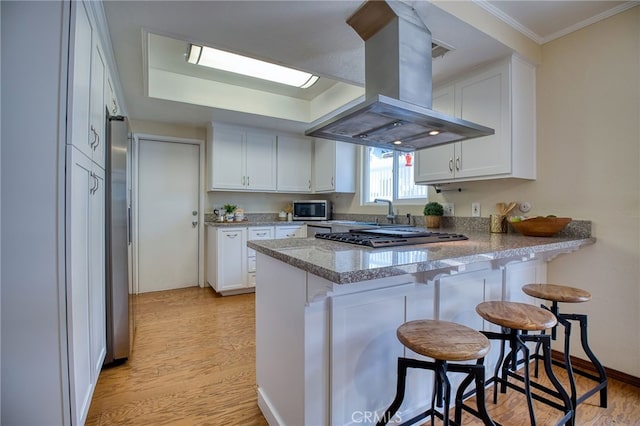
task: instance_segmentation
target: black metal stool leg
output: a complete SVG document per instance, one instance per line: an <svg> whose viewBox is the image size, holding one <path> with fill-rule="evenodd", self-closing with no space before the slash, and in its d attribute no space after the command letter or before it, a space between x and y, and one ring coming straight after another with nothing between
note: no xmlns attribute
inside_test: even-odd
<svg viewBox="0 0 640 426"><path fill-rule="evenodd" d="M513 352L514 364L514 372L517 368L517 355L518 351L522 351L525 360L524 364L524 368L523 381L527 402L531 424L532 426L536 426L535 414L532 400L530 380L529 373L529 364L527 361L529 358L529 350L525 343L521 340L516 333L514 337L515 343L515 352Z"/></svg>
<svg viewBox="0 0 640 426"><path fill-rule="evenodd" d="M592 351L588 343L587 334L587 315L561 315L564 317L569 317L568 319L578 320L580 324L581 334L581 344L584 351L598 372L598 377L596 380L600 383L594 390L600 390L600 407L607 408L607 384L608 382L605 369ZM592 394L589 392L580 398L580 402Z"/></svg>
<svg viewBox="0 0 640 426"><path fill-rule="evenodd" d="M565 415L558 424L567 424L573 425L575 420L574 411L575 408L572 404L570 397L553 372L551 358L551 345L549 336L540 336L543 341L543 345L544 363L545 371L549 379L557 391L564 403L564 409Z"/></svg>
<svg viewBox="0 0 640 426"><path fill-rule="evenodd" d="M389 407L384 413L379 421L378 420L377 426L383 426L387 424L397 411L401 405L404 398L406 378L406 375L408 366L404 358L398 358L397 379L397 386L396 395L392 403Z"/></svg>
<svg viewBox="0 0 640 426"><path fill-rule="evenodd" d="M491 419L487 411L485 401L485 377L484 366L480 364L475 370L476 398L477 409L479 414L479 416L486 426L495 426L495 422Z"/></svg>

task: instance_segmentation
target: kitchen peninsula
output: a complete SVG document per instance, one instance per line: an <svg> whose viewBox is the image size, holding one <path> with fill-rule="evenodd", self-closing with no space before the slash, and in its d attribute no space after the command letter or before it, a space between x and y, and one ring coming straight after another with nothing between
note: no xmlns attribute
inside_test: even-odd
<svg viewBox="0 0 640 426"><path fill-rule="evenodd" d="M534 301L519 290L523 284L546 281L546 263L558 255L572 252L595 242L588 232L553 238L526 237L515 234L494 234L456 230L468 236L469 240L376 249L311 238L302 239L251 241L247 245L257 252L256 313L256 368L259 406L270 425L328 425L371 424L387 407L395 396L397 356L414 356L400 344L395 335L397 327L407 321L420 318L455 321L477 329L495 330L475 313L475 305L486 300ZM405 420L422 411L430 404L431 371L409 370L406 396L397 416ZM495 344L486 360L490 366L496 360L498 349ZM452 382L454 386L462 379L454 376Z"/></svg>

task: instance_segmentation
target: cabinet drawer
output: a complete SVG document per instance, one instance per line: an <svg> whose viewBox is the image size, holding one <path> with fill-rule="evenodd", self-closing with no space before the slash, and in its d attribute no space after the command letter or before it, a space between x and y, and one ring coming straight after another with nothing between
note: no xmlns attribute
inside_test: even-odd
<svg viewBox="0 0 640 426"><path fill-rule="evenodd" d="M256 258L254 257L249 257L247 260L247 269L249 273L255 272L256 270Z"/></svg>

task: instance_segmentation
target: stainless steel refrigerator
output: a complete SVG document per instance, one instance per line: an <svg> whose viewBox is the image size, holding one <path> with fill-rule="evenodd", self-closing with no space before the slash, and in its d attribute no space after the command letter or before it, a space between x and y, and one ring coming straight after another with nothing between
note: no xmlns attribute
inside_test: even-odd
<svg viewBox="0 0 640 426"><path fill-rule="evenodd" d="M131 143L127 117L119 116L108 116L106 159L106 298L106 334L107 350L104 365L121 363L129 357L133 341L135 326L135 303L129 271L129 258L131 239L131 218L130 161L129 156Z"/></svg>

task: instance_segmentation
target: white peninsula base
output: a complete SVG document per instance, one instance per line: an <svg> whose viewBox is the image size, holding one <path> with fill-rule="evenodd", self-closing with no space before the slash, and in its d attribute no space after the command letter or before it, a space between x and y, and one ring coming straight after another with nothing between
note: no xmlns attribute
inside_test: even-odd
<svg viewBox="0 0 640 426"><path fill-rule="evenodd" d="M403 347L396 337L396 328L406 321L422 318L454 321L481 330L494 329L475 313L475 305L486 300L536 301L520 291L521 286L527 283L546 281L546 262L541 258L509 260L499 264L490 261L457 266L443 270L401 275L349 284L336 284L258 252L258 273L256 287L256 338L258 405L270 425L311 426L374 424L395 396L397 361L398 356L421 358ZM408 374L406 398L396 416L396 420L408 419L430 407L432 372L411 369ZM487 360L487 375L491 373L499 348L495 344ZM452 384L456 385L463 378L452 375Z"/></svg>

